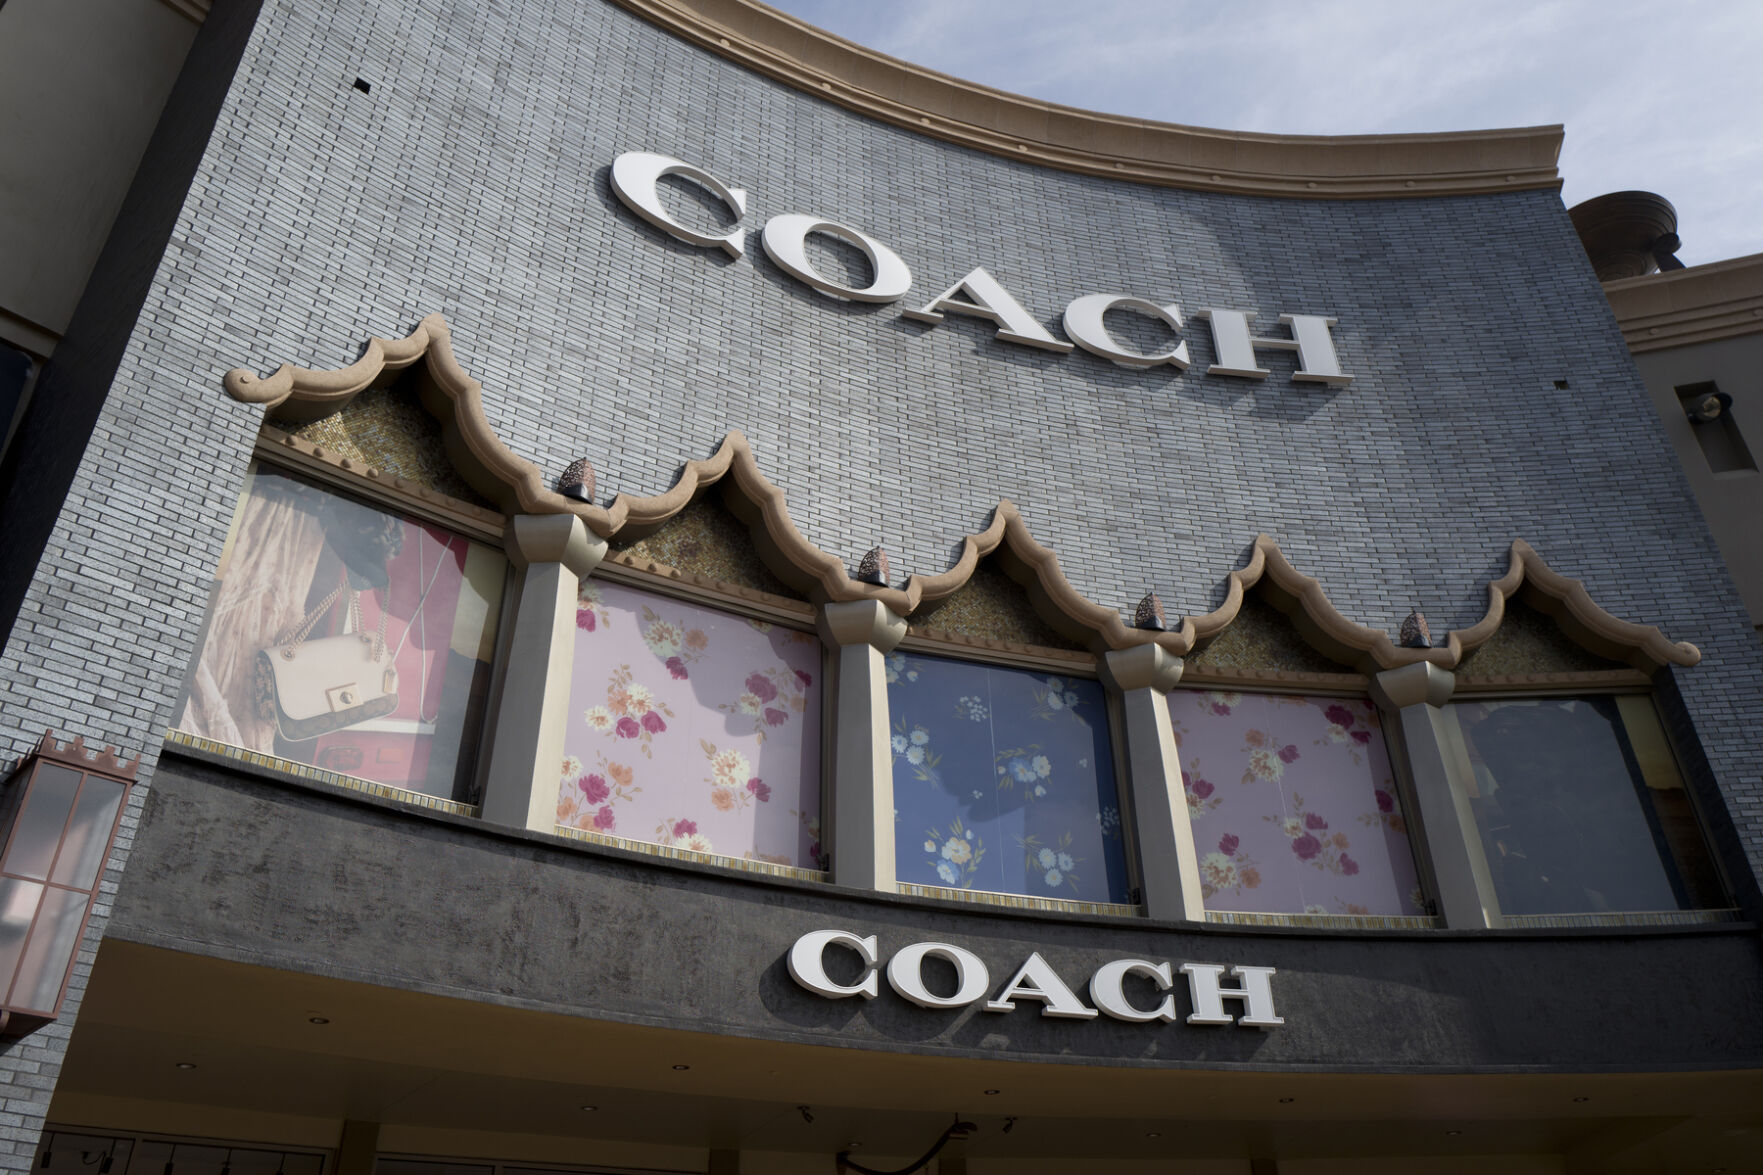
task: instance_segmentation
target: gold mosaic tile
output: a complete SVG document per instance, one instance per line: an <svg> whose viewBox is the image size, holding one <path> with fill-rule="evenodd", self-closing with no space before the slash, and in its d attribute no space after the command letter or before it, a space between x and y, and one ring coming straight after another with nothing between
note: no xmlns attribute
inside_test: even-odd
<svg viewBox="0 0 1763 1175"><path fill-rule="evenodd" d="M422 408L407 379L390 386L365 390L334 414L303 425L271 419L267 423L334 453L462 501L488 508L495 508L461 478L446 455L441 425Z"/></svg>
<svg viewBox="0 0 1763 1175"><path fill-rule="evenodd" d="M613 549L716 580L795 599L804 598L777 578L761 560L749 529L725 506L718 491L713 487L647 537L633 542L612 541Z"/></svg>
<svg viewBox="0 0 1763 1175"><path fill-rule="evenodd" d="M1464 657L1457 670L1459 676L1482 677L1622 669L1628 667L1623 663L1604 659L1574 643L1552 618L1514 597L1507 601L1502 623L1488 641Z"/></svg>
<svg viewBox="0 0 1763 1175"><path fill-rule="evenodd" d="M1351 671L1351 667L1333 661L1314 649L1303 639L1290 619L1259 597L1255 591L1245 593L1241 608L1233 621L1206 646L1184 658L1189 669L1220 671L1250 669L1335 674Z"/></svg>
<svg viewBox="0 0 1763 1175"><path fill-rule="evenodd" d="M1084 651L1085 647L1048 626L1035 611L1026 589L1011 579L990 557L981 560L969 581L933 608L921 608L907 618L912 626L984 639L1006 640L1043 647Z"/></svg>

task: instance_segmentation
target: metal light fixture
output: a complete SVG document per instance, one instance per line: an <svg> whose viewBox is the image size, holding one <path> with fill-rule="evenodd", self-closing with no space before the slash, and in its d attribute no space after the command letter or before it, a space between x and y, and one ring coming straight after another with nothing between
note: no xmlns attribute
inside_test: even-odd
<svg viewBox="0 0 1763 1175"><path fill-rule="evenodd" d="M80 737L61 746L47 730L35 750L25 757L7 781L0 802L0 827L4 828L4 849L0 851L0 1033L16 1035L35 1030L58 1015L94 899L141 759L123 762L116 748L91 754Z"/></svg>
<svg viewBox="0 0 1763 1175"><path fill-rule="evenodd" d="M1701 424L1710 423L1718 419L1729 411L1732 403L1731 395L1723 392L1713 391L1683 402L1686 415L1692 424Z"/></svg>

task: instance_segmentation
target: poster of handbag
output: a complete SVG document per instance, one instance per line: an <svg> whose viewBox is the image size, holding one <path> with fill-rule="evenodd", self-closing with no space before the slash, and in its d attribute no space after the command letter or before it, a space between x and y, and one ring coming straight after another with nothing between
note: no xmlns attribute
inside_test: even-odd
<svg viewBox="0 0 1763 1175"><path fill-rule="evenodd" d="M421 622L423 608L453 546L450 538L420 594L415 611L396 648L388 650L386 640L389 600L380 602L378 627L370 635L361 624L360 591L349 586L346 569L338 586L276 645L259 652L260 674L268 676L263 701L271 708L281 738L300 743L333 732L366 724L393 714L399 708L397 659L414 628ZM342 635L309 639L310 630L343 598L348 597ZM426 693L427 673L420 675L418 689ZM423 531L418 527L419 568ZM424 711L419 696L418 725Z"/></svg>

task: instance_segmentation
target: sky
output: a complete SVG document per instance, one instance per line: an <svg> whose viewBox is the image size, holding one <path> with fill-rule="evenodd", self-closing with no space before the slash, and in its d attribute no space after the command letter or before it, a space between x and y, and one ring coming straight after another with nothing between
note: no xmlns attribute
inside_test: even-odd
<svg viewBox="0 0 1763 1175"><path fill-rule="evenodd" d="M1662 194L1676 206L1685 264L1705 263L1763 251L1763 0L1524 0L1261 0L1254 4L1177 0L766 0L791 15L890 56L1010 92L1081 108L1198 126L1289 134L1351 134L1447 131L1563 123L1566 134L1559 165L1568 207L1607 192L1637 188Z"/></svg>

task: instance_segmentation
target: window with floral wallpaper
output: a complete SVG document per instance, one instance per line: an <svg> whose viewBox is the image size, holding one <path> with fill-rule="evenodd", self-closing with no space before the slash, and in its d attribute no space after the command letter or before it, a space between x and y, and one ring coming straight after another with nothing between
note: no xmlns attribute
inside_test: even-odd
<svg viewBox="0 0 1763 1175"><path fill-rule="evenodd" d="M1094 680L896 652L886 658L895 808L896 877L914 884L1113 904L1130 901L1117 786L1103 690Z"/></svg>
<svg viewBox="0 0 1763 1175"><path fill-rule="evenodd" d="M1375 706L1359 699L1177 689L1168 698L1208 911L1298 914L1403 916L1425 914L1414 857Z"/></svg>
<svg viewBox="0 0 1763 1175"><path fill-rule="evenodd" d="M1453 702L1445 710L1457 736L1446 745L1467 760L1468 795L1502 912L1508 916L1616 912L1635 913L1718 907L1726 903L1673 754L1649 697L1625 696Z"/></svg>
<svg viewBox="0 0 1763 1175"><path fill-rule="evenodd" d="M610 582L584 579L578 599L574 669L557 816L560 825L678 848L797 867L820 868L821 646L815 635Z"/></svg>
<svg viewBox="0 0 1763 1175"><path fill-rule="evenodd" d="M196 738L390 787L459 801L468 794L507 569L504 553L438 526L367 504L274 468L255 468L249 476L224 553L203 643L175 729Z"/></svg>

